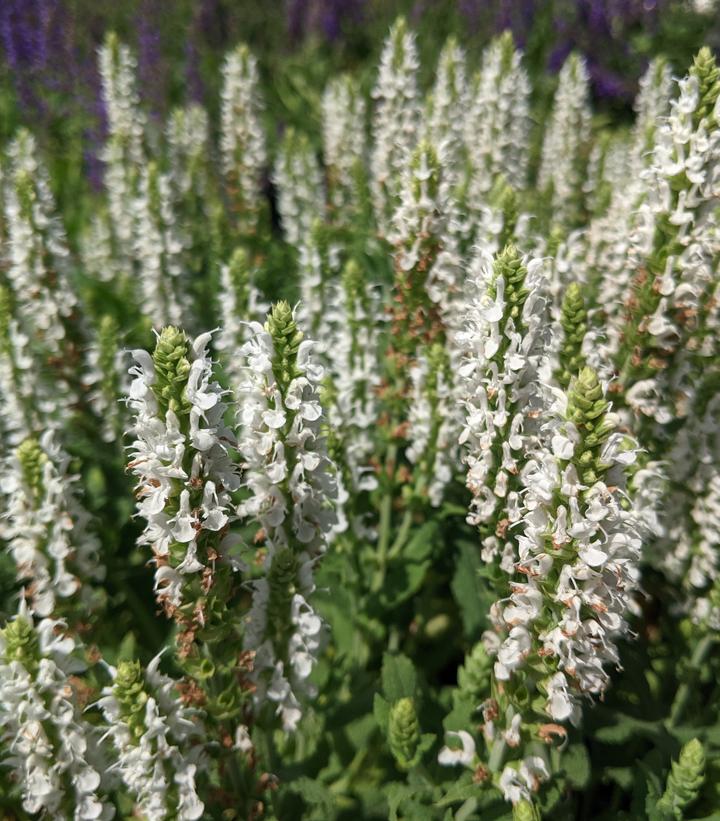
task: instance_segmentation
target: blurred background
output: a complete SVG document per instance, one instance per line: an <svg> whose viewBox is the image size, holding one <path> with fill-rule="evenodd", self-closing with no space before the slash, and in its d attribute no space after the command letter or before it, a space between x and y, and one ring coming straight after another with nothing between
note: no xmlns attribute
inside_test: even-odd
<svg viewBox="0 0 720 821"><path fill-rule="evenodd" d="M226 50L241 40L249 44L262 63L268 125L276 131L291 123L312 135L318 133L320 96L327 77L338 70L353 70L369 92L382 41L393 18L404 13L417 33L425 82L430 83L440 47L448 35L455 34L468 51L471 67L478 65L482 49L496 33L509 28L523 51L534 88L536 110L540 110L553 91L553 76L573 48L586 57L592 79L595 106L601 117L622 123L630 119L638 79L651 56L665 54L679 73L685 70L700 45L720 46L718 0L413 0L99 0L0 0L0 138L4 143L20 124L32 128L49 160L61 208L69 218L71 235L73 206L85 200L86 188L99 185L102 170L98 158L105 127L95 54L107 30L113 30L136 50L144 105L159 130L172 106L191 101L203 102L214 116L217 112L221 61Z"/></svg>

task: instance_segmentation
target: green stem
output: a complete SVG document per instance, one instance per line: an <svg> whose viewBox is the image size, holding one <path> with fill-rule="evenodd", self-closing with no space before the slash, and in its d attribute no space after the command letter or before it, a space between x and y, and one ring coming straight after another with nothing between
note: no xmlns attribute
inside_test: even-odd
<svg viewBox="0 0 720 821"><path fill-rule="evenodd" d="M380 510L380 528L377 557L378 567L371 586L371 592L377 592L382 588L385 578L392 521L392 509L394 480L387 475L390 469L394 475L397 453L397 444L391 444L388 449L385 464L386 476L389 480L389 485L383 498Z"/></svg>
<svg viewBox="0 0 720 821"><path fill-rule="evenodd" d="M691 695L691 686L692 682L686 681L681 684L676 693L672 706L669 721L669 726L673 728L677 726L683 714ZM689 672L694 673L699 670L706 658L716 638L712 635L705 635L696 646L691 658L689 668Z"/></svg>

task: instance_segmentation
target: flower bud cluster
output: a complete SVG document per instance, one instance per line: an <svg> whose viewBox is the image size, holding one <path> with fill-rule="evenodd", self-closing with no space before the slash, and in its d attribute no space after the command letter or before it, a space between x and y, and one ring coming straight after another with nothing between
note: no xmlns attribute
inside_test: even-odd
<svg viewBox="0 0 720 821"><path fill-rule="evenodd" d="M144 670L137 662L121 662L116 669L112 668L113 684L103 690L103 695L97 703L103 714L107 735L111 739L117 758L114 768L134 802L136 811L149 821L176 819L180 821L194 821L203 817L204 805L197 793L196 777L205 767L202 742L204 733L202 725L180 701L175 681L158 671L160 656L156 656Z"/></svg>
<svg viewBox="0 0 720 821"><path fill-rule="evenodd" d="M223 85L221 95L221 126L220 147L223 173L237 228L242 235L257 233L261 209L263 175L266 162L265 136L261 121L262 101L258 87L258 72L257 61L245 45L241 45L227 55L223 68Z"/></svg>
<svg viewBox="0 0 720 821"><path fill-rule="evenodd" d="M0 715L3 765L10 769L21 788L23 809L30 814L40 814L44 817L80 821L103 821L114 817L114 805L103 794L104 763L98 753L97 729L83 718L72 676L83 669L82 663L72 655L75 648L73 639L65 634L63 622L43 619L35 625L22 607L19 615L0 632Z"/></svg>
<svg viewBox="0 0 720 821"><path fill-rule="evenodd" d="M116 34L109 34L99 52L99 66L102 83L102 95L108 120L108 139L104 149L102 158L105 164L105 182L113 236L115 240L114 252L119 255L125 263L132 262L134 254L135 221L134 202L137 195L138 169L145 164L144 136L145 128L145 117L141 110L136 80L137 62L129 47L119 42Z"/></svg>
<svg viewBox="0 0 720 821"><path fill-rule="evenodd" d="M184 626L181 643L192 644L195 632L220 618L228 593L232 571L227 554L226 531L232 514L230 494L239 487L239 478L228 452L234 445L234 437L222 421L226 408L221 387L213 378L213 365L207 349L211 334L206 332L192 341L181 331L171 326L159 333L153 355L141 350L132 352L136 363L130 371L133 378L129 392L129 404L135 415L130 467L137 478L138 513L147 523L138 543L150 546L155 564L155 592L166 613Z"/></svg>
<svg viewBox="0 0 720 821"><path fill-rule="evenodd" d="M79 502L74 486L79 477L68 474L69 457L55 442L53 432L47 431L38 439L26 438L5 462L2 489L6 498L3 531L6 547L15 562L18 580L25 583L30 611L40 617L66 614L76 621L87 618L89 608L94 607L96 594L92 587L103 580L106 571L100 561L100 541L91 529L91 518Z"/></svg>
<svg viewBox="0 0 720 821"><path fill-rule="evenodd" d="M264 575L253 583L253 604L246 621L245 647L254 652L253 678L256 684L255 700L258 709L269 702L275 705L285 731L294 730L302 714L301 697L313 693L308 678L314 666L324 626L309 600L314 589L313 565L326 549L336 520L334 505L337 494L334 466L328 458L320 427L323 414L318 393L324 370L312 360L313 343L303 339L287 302L275 303L264 327L252 323L253 337L242 347L243 372L236 393L239 404L240 441L238 446L243 459L244 485L251 494L238 508L239 516L256 522L262 528L257 537L265 542Z"/></svg>

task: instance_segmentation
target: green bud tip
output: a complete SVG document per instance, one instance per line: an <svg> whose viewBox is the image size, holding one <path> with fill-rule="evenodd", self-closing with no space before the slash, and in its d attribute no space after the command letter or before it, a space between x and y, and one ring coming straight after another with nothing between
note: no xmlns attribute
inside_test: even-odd
<svg viewBox="0 0 720 821"><path fill-rule="evenodd" d="M698 53L690 70L690 75L697 78L699 86L699 99L698 106L695 112L695 120L696 124L713 113L714 108L720 92L720 69L710 48L703 46Z"/></svg>
<svg viewBox="0 0 720 821"><path fill-rule="evenodd" d="M176 413L189 412L188 403L184 397L184 393L191 366L189 359L190 343L185 333L180 329L173 326L166 326L158 336L153 356L156 373L156 380L152 387L162 411L172 410Z"/></svg>
<svg viewBox="0 0 720 821"><path fill-rule="evenodd" d="M36 438L28 438L18 446L16 453L24 483L36 499L40 496L43 486L43 478L44 468L48 458Z"/></svg>
<svg viewBox="0 0 720 821"><path fill-rule="evenodd" d="M389 712L388 736L389 744L392 752L401 767L413 766L420 740L420 730L413 698L406 697L394 703Z"/></svg>
<svg viewBox="0 0 720 821"><path fill-rule="evenodd" d="M21 663L29 673L33 673L37 668L40 658L40 650L39 639L31 620L24 616L20 615L7 624L2 633L5 643L4 657L8 663L13 661Z"/></svg>

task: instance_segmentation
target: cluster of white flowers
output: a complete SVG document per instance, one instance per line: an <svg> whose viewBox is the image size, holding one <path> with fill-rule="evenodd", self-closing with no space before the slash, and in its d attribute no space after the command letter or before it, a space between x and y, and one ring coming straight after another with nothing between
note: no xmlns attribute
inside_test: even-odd
<svg viewBox="0 0 720 821"><path fill-rule="evenodd" d="M336 303L335 282L341 267L341 246L328 235L328 230L318 218L302 239L298 251L298 271L301 300L297 310L299 326L314 339L329 339L329 315L332 305Z"/></svg>
<svg viewBox="0 0 720 821"><path fill-rule="evenodd" d="M561 69L551 117L544 138L538 182L539 188L549 194L553 216L557 223L571 225L578 220L582 207L582 189L585 176L586 152L590 138L591 111L589 100L589 77L583 59L576 54L571 54Z"/></svg>
<svg viewBox="0 0 720 821"><path fill-rule="evenodd" d="M532 659L542 658L548 674L537 686L546 695L545 712L554 721L578 720L581 695L602 695L610 680L604 664L619 664L615 640L627 632L626 614L632 609L632 594L638 583L641 543L640 522L633 508L626 505L626 469L637 456L627 437L613 431L618 420L610 413L594 371L587 368L580 373L568 394L555 390L555 402L547 414L542 446L532 453L522 469L523 513L516 534L519 555L514 567L525 579L510 582L511 595L490 608L495 631L486 635L486 646L496 657L493 674L498 681L508 681Z"/></svg>
<svg viewBox="0 0 720 821"><path fill-rule="evenodd" d="M376 449L373 430L377 423L379 412L377 390L380 384L379 362L382 307L378 290L365 282L360 268L354 260L349 260L343 272L342 294L330 319L333 324L332 344L327 351L332 388L332 394L328 408L328 417L332 431L339 438L344 466L350 473L349 487L356 491L367 491L376 488L377 481L369 463Z"/></svg>
<svg viewBox="0 0 720 821"><path fill-rule="evenodd" d="M135 802L137 812L149 821L164 821L168 819L194 821L203 817L204 805L196 791L196 775L204 769L203 744L203 727L190 710L184 707L179 699L175 681L158 671L160 656L156 656L143 671L138 663L122 662L117 669L110 668L114 681L113 685L105 688L97 704L103 713L107 734L111 739L118 757L111 770L117 773Z"/></svg>
<svg viewBox="0 0 720 821"><path fill-rule="evenodd" d="M683 416L683 407L694 392L693 353L687 350L689 340L704 322L711 324L715 293L714 274L720 254L720 237L711 204L717 199L716 165L720 154L720 82L707 89L702 80L715 68L711 56L703 50L699 54L689 75L679 82L679 95L672 103L669 117L658 127L652 160L646 174L648 191L638 215L639 227L629 254L640 273L631 284L626 299L630 321L618 358L618 366L629 406L637 413L651 418L661 426L677 416ZM698 351L701 357L715 352L710 348ZM636 316L638 306L643 315Z"/></svg>
<svg viewBox="0 0 720 821"><path fill-rule="evenodd" d="M79 324L75 313L78 302L69 280L69 253L61 223L58 219L47 173L36 157L36 143L30 132L21 130L9 147L10 166L5 196L5 213L9 256L6 278L13 294L15 319L31 350L46 372L52 372L52 390L46 390L38 411L44 425L65 415L74 399L74 389L71 383L74 351L70 333L77 333Z"/></svg>
<svg viewBox="0 0 720 821"><path fill-rule="evenodd" d="M329 199L335 209L338 220L349 219L357 205L358 173L364 168L366 148L366 106L364 98L359 94L354 80L348 75L341 75L328 83L322 98L322 127L324 164L327 171Z"/></svg>
<svg viewBox="0 0 720 821"><path fill-rule="evenodd" d="M377 224L383 234L390 228L390 222L398 203L404 170L407 164L408 156L417 143L420 123L420 99L416 74L419 66L415 37L408 29L404 19L399 19L392 28L383 48L377 81L372 95L375 102L372 126L373 143L370 161L371 187Z"/></svg>
<svg viewBox="0 0 720 821"><path fill-rule="evenodd" d="M516 557L511 541L505 538L506 532L520 517L520 489L516 479L543 400L539 380L548 337L547 292L547 274L542 260L531 259L525 264L516 248L510 244L494 260L481 250L471 263L468 285L470 291L464 329L456 335L456 343L461 353L458 391L467 417L460 439L463 449L463 461L467 466L467 484L473 496L468 521L481 525L484 561L491 561L500 556L503 569L512 574Z"/></svg>
<svg viewBox="0 0 720 821"><path fill-rule="evenodd" d="M241 233L252 233L257 231L263 174L266 161L265 135L261 123L262 102L258 87L258 73L257 62L246 46L241 45L227 55L223 68L223 85L221 95L221 128L220 145L222 168L236 223Z"/></svg>
<svg viewBox="0 0 720 821"><path fill-rule="evenodd" d="M57 820L71 818L75 821L103 821L114 817L114 805L102 795L104 762L98 753L98 729L85 721L70 676L83 670L83 665L72 655L76 644L67 633L63 622L44 618L35 625L22 606L19 615L0 632L0 716L3 766L10 769L21 788L23 810Z"/></svg>
<svg viewBox="0 0 720 821"><path fill-rule="evenodd" d="M99 66L102 83L102 95L108 122L108 138L102 157L105 163L105 184L108 195L108 205L113 235L116 240L114 251L125 263L132 261L135 230L134 201L137 194L138 171L145 163L144 137L145 127L145 118L141 110L135 75L138 63L130 50L111 33L99 51Z"/></svg>
<svg viewBox="0 0 720 821"><path fill-rule="evenodd" d="M465 121L465 141L471 165L471 176L468 194L468 207L474 212L480 211L485 204L489 193L500 175L515 189L522 190L527 184L530 127L529 108L530 85L519 51L515 49L511 32L506 32L494 39L483 54L481 70L473 85L470 112Z"/></svg>
<svg viewBox="0 0 720 821"><path fill-rule="evenodd" d="M324 214L325 201L321 171L318 161L306 136L298 133L293 129L289 129L284 136L274 167L273 181L278 191L277 203L284 235L288 243L297 249L301 249L315 221Z"/></svg>
<svg viewBox="0 0 720 821"><path fill-rule="evenodd" d="M466 54L454 38L450 38L444 47L438 60L435 83L427 103L427 111L424 119L428 141L437 146L445 161L447 168L451 173L460 168L465 152L465 136L464 119L469 103L469 92L466 74Z"/></svg>
<svg viewBox="0 0 720 821"><path fill-rule="evenodd" d="M90 528L90 516L80 503L73 486L79 477L68 474L69 457L54 440L53 431L46 431L39 440L33 438L23 441L5 462L1 489L6 498L3 527L3 537L16 565L18 579L26 583L30 610L40 617L71 611L75 618L85 618L93 599L93 584L102 581L105 571L99 560L100 542Z"/></svg>
<svg viewBox="0 0 720 821"><path fill-rule="evenodd" d="M314 589L312 566L324 551L337 520L334 506L337 490L334 467L328 457L320 429L322 413L318 392L324 370L312 360L313 342L304 341L287 302L274 305L265 327L252 323L253 336L239 352L243 362L242 376L236 390L241 431L239 445L244 473L244 484L252 495L238 507L239 516L258 522L265 545L264 577L253 583L253 604L246 623L245 648L255 652L253 679L257 686L255 697L258 710L266 700L275 703L285 729L293 731L301 715L300 697L311 689L307 680L314 664L323 625L308 600Z"/></svg>
<svg viewBox="0 0 720 821"><path fill-rule="evenodd" d="M133 377L129 392L129 404L135 415L130 466L138 481L138 513L148 522L139 542L151 547L156 566L155 583L156 595L168 613L202 627L207 619L199 600L184 595L184 587L198 579L205 594L212 589L215 574L221 571L228 559L223 550L224 532L232 515L229 494L239 486L239 479L228 452L234 445L234 436L222 422L226 407L222 399L224 392L213 378L213 367L207 349L212 334L202 334L192 342L183 333L168 326L158 336L154 356L142 350L133 351L136 364L130 372ZM191 609L190 613L177 612L184 604Z"/></svg>
<svg viewBox="0 0 720 821"><path fill-rule="evenodd" d="M183 261L184 242L178 228L172 202L172 192L168 175L159 171L155 163L151 162L142 168L135 205L136 228L135 235L135 252L140 283L142 313L151 320L154 325L181 324L183 316L183 299L187 294Z"/></svg>
<svg viewBox="0 0 720 821"><path fill-rule="evenodd" d="M206 196L208 183L206 171L209 148L209 125L207 111L197 103L188 106L174 109L170 117L166 131L170 169L169 176L175 198L181 201L191 196L202 198Z"/></svg>
<svg viewBox="0 0 720 821"><path fill-rule="evenodd" d="M0 405L0 440L10 447L18 445L34 426L38 396L38 386L33 367L33 359L28 350L28 339L21 331L12 313L11 297L8 289L0 284L0 390L4 399Z"/></svg>

